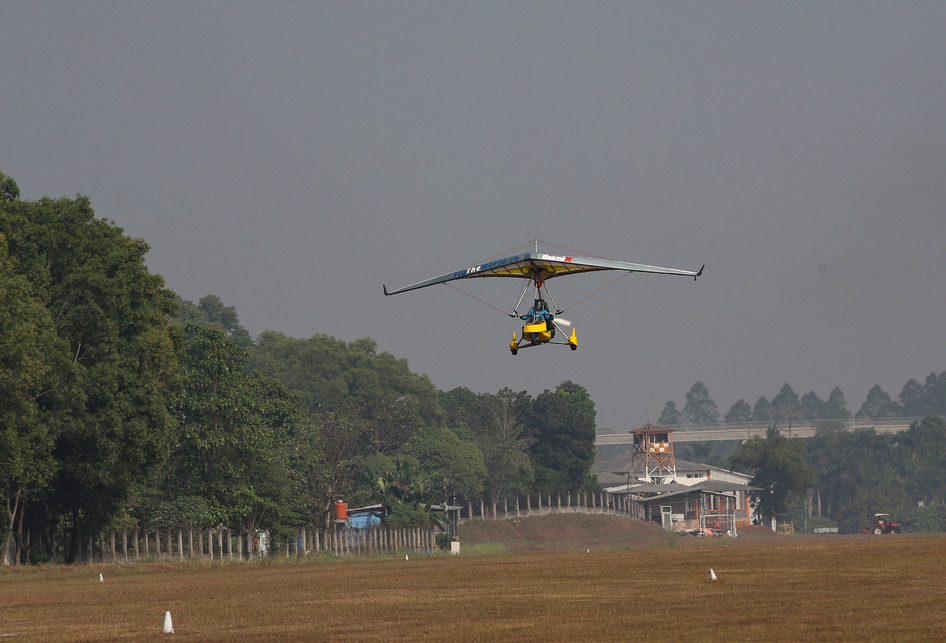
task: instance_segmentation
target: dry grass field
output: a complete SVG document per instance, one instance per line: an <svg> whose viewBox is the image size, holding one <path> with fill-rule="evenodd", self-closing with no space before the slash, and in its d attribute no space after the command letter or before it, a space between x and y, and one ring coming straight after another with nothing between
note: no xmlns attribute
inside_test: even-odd
<svg viewBox="0 0 946 643"><path fill-rule="evenodd" d="M273 564L156 564L129 566L23 568L0 571L0 638L27 641L137 640L169 639L161 631L165 610L172 613L176 640L540 640L544 641L731 640L942 640L946 631L946 536L754 537L735 539L655 539L650 531L637 539L637 547L614 549L591 541L615 528L605 521L553 528L570 530L576 550L563 551L543 546L532 552L465 542L462 555L368 560L319 560ZM719 580L710 581L709 569L714 568Z"/></svg>

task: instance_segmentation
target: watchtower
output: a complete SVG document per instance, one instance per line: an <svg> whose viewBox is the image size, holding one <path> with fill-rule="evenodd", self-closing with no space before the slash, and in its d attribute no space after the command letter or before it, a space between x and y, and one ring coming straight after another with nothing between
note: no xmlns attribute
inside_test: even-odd
<svg viewBox="0 0 946 643"><path fill-rule="evenodd" d="M631 475L647 483L660 484L670 483L676 481L676 475L672 436L673 429L649 425L635 428L630 432L633 436L633 443Z"/></svg>

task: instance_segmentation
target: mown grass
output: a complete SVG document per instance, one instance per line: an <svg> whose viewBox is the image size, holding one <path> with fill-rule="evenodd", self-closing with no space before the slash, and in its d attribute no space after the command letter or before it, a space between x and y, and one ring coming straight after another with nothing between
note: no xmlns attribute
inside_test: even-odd
<svg viewBox="0 0 946 643"><path fill-rule="evenodd" d="M0 636L14 640L47 641L160 639L164 613L171 610L177 640L490 640L617 641L640 640L941 640L946 627L946 536L799 538L658 549L515 553L488 553L351 561L340 564L317 562L276 565L183 565L167 564L70 568L48 567L0 573ZM708 569L713 568L720 580L711 582Z"/></svg>

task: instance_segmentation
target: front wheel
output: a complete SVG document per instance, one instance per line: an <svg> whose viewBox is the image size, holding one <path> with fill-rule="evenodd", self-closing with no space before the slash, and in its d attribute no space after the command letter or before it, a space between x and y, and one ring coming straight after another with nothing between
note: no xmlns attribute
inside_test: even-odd
<svg viewBox="0 0 946 643"><path fill-rule="evenodd" d="M881 535L882 533L882 529L879 527L875 527L873 533L876 535Z"/></svg>

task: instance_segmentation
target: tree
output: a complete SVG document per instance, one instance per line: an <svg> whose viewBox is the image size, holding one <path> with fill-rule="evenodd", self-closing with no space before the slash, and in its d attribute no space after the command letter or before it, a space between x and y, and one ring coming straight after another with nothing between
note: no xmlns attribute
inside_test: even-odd
<svg viewBox="0 0 946 643"><path fill-rule="evenodd" d="M801 419L812 422L823 417L825 404L813 391L804 394L801 398L800 403L800 415Z"/></svg>
<svg viewBox="0 0 946 643"><path fill-rule="evenodd" d="M417 462L418 471L423 475L442 482L445 496L449 492L454 492L465 498L478 497L482 494L487 472L482 452L474 443L462 441L451 429L440 427L421 427L400 451L400 455L410 458Z"/></svg>
<svg viewBox="0 0 946 643"><path fill-rule="evenodd" d="M439 404L439 392L428 377L412 373L405 359L398 359L386 352L377 353L376 342L366 338L349 343L323 335L316 335L308 339L295 339L273 331L264 331L258 338L257 345L250 350L247 360L249 368L262 371L278 379L291 389L300 393L304 409L312 413L331 411L358 414L378 429L372 438L387 453L395 453L418 426L438 426L443 424L443 413Z"/></svg>
<svg viewBox="0 0 946 643"><path fill-rule="evenodd" d="M297 399L278 381L261 373L249 373L244 370L245 350L216 329L188 326L184 350L182 388L172 404L181 430L179 441L169 460L163 488L169 498L187 496L203 498L219 521L244 527L252 534L257 528L279 526L282 514L288 509L292 480L290 469L291 449L296 428L302 421Z"/></svg>
<svg viewBox="0 0 946 643"><path fill-rule="evenodd" d="M440 399L447 423L463 439L472 441L482 452L487 473L484 490L487 498L496 501L513 494L524 493L530 489L535 479L534 468L529 456L529 449L535 441L530 435L525 423L529 415L532 399L526 392L515 392L505 387L495 394L476 394L466 388L460 387L441 394Z"/></svg>
<svg viewBox="0 0 946 643"><path fill-rule="evenodd" d="M824 404L822 411L822 415L824 419L848 419L851 415L847 408L847 404L843 393L839 387L834 387L831 391L827 400Z"/></svg>
<svg viewBox="0 0 946 643"><path fill-rule="evenodd" d="M801 404L798 397L795 393L790 385L786 383L772 400L771 405L771 411L773 419L785 421L791 426L792 422L799 417L801 410Z"/></svg>
<svg viewBox="0 0 946 643"><path fill-rule="evenodd" d="M672 401L668 401L659 416L658 423L663 426L675 426L680 425L683 421L683 414L678 411L674 402Z"/></svg>
<svg viewBox="0 0 946 643"><path fill-rule="evenodd" d="M732 405L726 414L724 420L728 423L746 423L751 422L753 418L752 409L748 403L743 399L740 398L737 402Z"/></svg>
<svg viewBox="0 0 946 643"><path fill-rule="evenodd" d="M719 422L719 414L716 404L710 399L708 390L702 382L697 380L686 395L686 403L683 410L683 414L691 423L698 424L714 424Z"/></svg>
<svg viewBox="0 0 946 643"><path fill-rule="evenodd" d="M753 407L753 421L761 423L768 422L772 419L771 414L771 407L768 399L764 396L760 396L755 403Z"/></svg>
<svg viewBox="0 0 946 643"><path fill-rule="evenodd" d="M167 412L166 397L177 367L167 316L173 312L173 293L165 289L161 277L148 272L143 259L149 247L141 240L128 237L112 223L95 218L89 199L83 196L27 202L16 198L15 184L1 177L7 199L0 202L0 232L6 240L12 272L25 279L35 300L47 310L58 340L47 358L55 388L37 400L42 418L54 440L52 454L57 465L45 496L44 513L35 515L34 533L48 535L65 524L70 532L65 559L72 561L80 554L79 547L91 530L105 525L139 482L164 461L173 440L174 425Z"/></svg>
<svg viewBox="0 0 946 643"><path fill-rule="evenodd" d="M760 491L753 493L752 497L758 511L766 521L773 520L777 513L785 512L789 496L793 494L800 496L815 483L814 470L804 461L805 445L804 441L797 439L790 439L780 435L771 435L764 439L757 436L743 443L729 461L734 469L752 474L750 485L760 487Z"/></svg>
<svg viewBox="0 0 946 643"><path fill-rule="evenodd" d="M856 414L857 418L865 418L880 419L890 417L896 417L902 414L902 410L879 385L874 385L869 391L865 400Z"/></svg>
<svg viewBox="0 0 946 643"><path fill-rule="evenodd" d="M405 456L388 456L378 453L365 459L361 474L370 498L379 500L388 512L384 522L394 527L422 527L438 523L441 518L430 511L432 504L446 501L442 486L442 480L438 479L434 473L422 471L416 460Z"/></svg>
<svg viewBox="0 0 946 643"><path fill-rule="evenodd" d="M0 559L5 566L21 560L24 553L22 534L25 511L28 504L38 496L52 478L56 465L52 454L55 436L44 411L46 400L57 387L56 375L67 372L68 366L61 340L56 335L53 321L47 309L33 295L31 286L26 278L15 273L8 255L5 238L0 234L0 310L5 311L0 317L0 496L5 504L0 520Z"/></svg>
<svg viewBox="0 0 946 643"><path fill-rule="evenodd" d="M593 402L584 388L570 381L565 381L552 392L547 390L534 399L527 424L535 441L531 449L533 463L537 470L540 466L561 475L547 481L549 485L565 484L570 489L581 489L589 475L594 460L595 420L596 413ZM545 491L556 491L561 490L546 486Z"/></svg>
<svg viewBox="0 0 946 643"><path fill-rule="evenodd" d="M913 423L903 435L903 447L909 451L909 460L912 464L912 474L908 477L911 494L914 500L921 501L926 504L946 505L946 450L946 419L936 416L929 416Z"/></svg>
<svg viewBox="0 0 946 643"><path fill-rule="evenodd" d="M4 201L11 202L19 198L20 192L18 187L15 181L0 171L0 197Z"/></svg>
<svg viewBox="0 0 946 643"><path fill-rule="evenodd" d="M205 327L215 328L224 332L231 340L244 347L250 347L253 343L250 333L239 324L237 312L233 306L225 306L219 296L208 294L200 299L196 305L192 302L177 296L176 300L177 308L177 322L182 326L190 324Z"/></svg>
<svg viewBox="0 0 946 643"><path fill-rule="evenodd" d="M900 393L899 400L903 408L903 414L907 417L924 417L929 415L946 414L946 371L939 376L932 372L927 377L923 385L912 379L907 382Z"/></svg>
<svg viewBox="0 0 946 643"><path fill-rule="evenodd" d="M516 392L504 387L495 395L485 394L479 398L483 421L474 438L483 453L487 474L485 485L488 498L495 501L508 495L526 492L535 481L535 471L528 452L536 440L529 436L525 422L529 415L532 398L525 392Z"/></svg>

